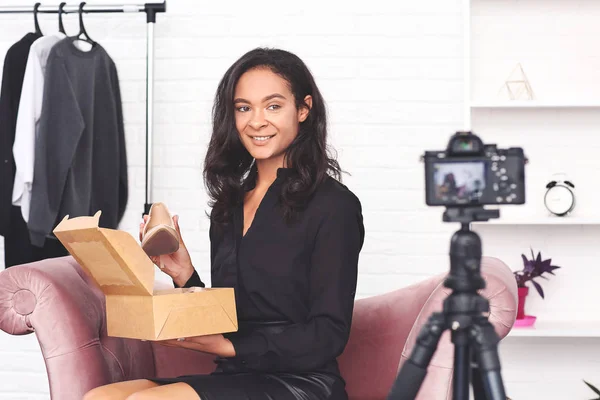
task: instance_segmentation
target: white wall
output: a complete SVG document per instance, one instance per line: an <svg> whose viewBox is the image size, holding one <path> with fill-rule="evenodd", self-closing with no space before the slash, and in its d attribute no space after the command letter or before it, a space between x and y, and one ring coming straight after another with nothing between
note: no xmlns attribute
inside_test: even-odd
<svg viewBox="0 0 600 400"><path fill-rule="evenodd" d="M425 149L444 149L450 134L466 125L464 91L469 89L476 101L497 90L512 68L511 47L521 45L519 55L552 52L560 61L560 51L567 51L572 72L585 65L588 80L578 83L592 97L599 81L588 61L599 61L590 19L600 9L588 2L558 1L473 1L473 42L463 35L465 18L463 1L433 0L418 2L286 2L270 3L176 1L168 3L168 13L159 15L156 27L156 100L153 201L165 201L180 215L183 235L204 280L209 281L207 222L204 216L207 200L201 178L201 168L210 127L210 108L216 86L226 69L243 53L257 46L276 46L295 52L309 65L329 105L331 138L343 168L351 173L344 181L362 199L367 235L361 258L358 297L365 297L402 287L448 269L447 254L450 236L457 227L441 222L442 210L424 206L423 167L418 158ZM594 309L586 294L595 283L593 238L599 229L562 226L543 227L481 226L486 254L499 256L516 269L520 267L520 252L527 252L530 245L553 257L564 269L545 285L549 298L543 302L532 297L528 310L541 318L568 317L579 304L584 319ZM590 395L580 379L600 380L596 372L599 340L508 338L501 347L507 392L514 399L561 399ZM145 16L137 15L85 16L88 33L105 47L118 66L123 94L129 162L131 198L122 228L135 235L144 201ZM558 153L568 166L575 157L591 166L596 159L590 150L580 156L569 152L548 153L553 149L592 150L598 143L594 135L598 114L593 111L477 111L473 112L472 125L486 142L496 141L502 145L523 145L533 160L531 170L545 171L539 163ZM34 336L10 337L2 333L0 343L0 398L47 398L45 374ZM0 56L33 26L31 16L0 16ZM532 84L559 99L568 91L564 76L544 76L532 66ZM506 37L513 37L517 25L537 32L543 47L516 39L507 43ZM473 79L464 82L464 49L471 42ZM56 16L41 15L43 32L57 29ZM77 32L76 17L70 14L64 18L68 34ZM551 37L548 22L560 17L562 30ZM549 20L533 18L535 8L545 6ZM518 24L509 18L517 6L525 8ZM582 143L577 143L573 125L584 134ZM593 178L595 170L581 169L584 178ZM571 42L566 34L576 32L580 40ZM543 187L543 180L528 181L533 186ZM15 4L2 0L0 5Z"/></svg>

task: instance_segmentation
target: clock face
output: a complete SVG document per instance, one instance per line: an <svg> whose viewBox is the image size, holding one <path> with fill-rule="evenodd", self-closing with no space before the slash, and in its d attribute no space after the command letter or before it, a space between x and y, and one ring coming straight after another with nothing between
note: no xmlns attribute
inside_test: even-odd
<svg viewBox="0 0 600 400"><path fill-rule="evenodd" d="M546 194L545 199L545 204L549 211L555 214L563 214L568 212L571 208L573 204L574 200L573 194L568 188L561 186L556 186L549 189Z"/></svg>

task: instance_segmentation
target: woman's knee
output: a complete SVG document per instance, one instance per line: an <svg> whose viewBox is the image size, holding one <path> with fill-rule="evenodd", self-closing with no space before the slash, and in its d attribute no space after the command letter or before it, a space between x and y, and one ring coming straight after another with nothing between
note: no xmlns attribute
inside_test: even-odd
<svg viewBox="0 0 600 400"><path fill-rule="evenodd" d="M148 391L149 390L145 390L143 391L137 392L132 394L128 396L125 400L143 400L154 399L157 397L156 396Z"/></svg>
<svg viewBox="0 0 600 400"><path fill-rule="evenodd" d="M132 394L128 396L125 400L151 400L168 398L170 397L162 397L161 394L158 394L151 390L143 390Z"/></svg>
<svg viewBox="0 0 600 400"><path fill-rule="evenodd" d="M157 400L168 399L191 400L201 400L194 390L188 385L184 383L175 383L151 388L133 393L125 399L128 400Z"/></svg>
<svg viewBox="0 0 600 400"><path fill-rule="evenodd" d="M111 399L110 394L111 390L107 390L107 386L101 386L93 389L84 394L83 400L94 400Z"/></svg>
<svg viewBox="0 0 600 400"><path fill-rule="evenodd" d="M118 400L114 397L115 391L110 387L113 385L106 385L94 388L89 391L84 395L83 400L101 400L105 399ZM124 398L118 399L123 400Z"/></svg>
<svg viewBox="0 0 600 400"><path fill-rule="evenodd" d="M125 381L101 386L92 389L84 395L83 400L125 400L133 393L157 386L155 383L147 380L140 379L140 380Z"/></svg>

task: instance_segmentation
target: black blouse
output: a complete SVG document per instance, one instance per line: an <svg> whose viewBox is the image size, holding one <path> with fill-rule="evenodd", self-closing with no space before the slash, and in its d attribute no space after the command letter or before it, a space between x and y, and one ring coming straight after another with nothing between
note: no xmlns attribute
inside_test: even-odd
<svg viewBox="0 0 600 400"><path fill-rule="evenodd" d="M243 236L243 204L236 209L229 229L218 237L210 226L212 287L234 287L239 325L247 321L290 321L289 325L277 332L247 334L239 332L225 334L235 348L236 356L247 368L257 371L325 371L340 375L336 359L342 352L349 338L357 280L358 261L365 234L360 200L346 187L330 176L321 184L299 218L291 225L287 225L277 204L282 182L292 173L290 169L279 168L276 179L266 193L257 210L248 232ZM183 287L204 286L196 271Z"/></svg>

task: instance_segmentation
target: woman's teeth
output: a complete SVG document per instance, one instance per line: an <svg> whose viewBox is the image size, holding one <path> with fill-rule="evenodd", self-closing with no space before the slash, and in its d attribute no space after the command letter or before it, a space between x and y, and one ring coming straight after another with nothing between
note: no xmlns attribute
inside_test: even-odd
<svg viewBox="0 0 600 400"><path fill-rule="evenodd" d="M273 137L274 135L270 136L262 136L260 137L256 136L252 139L259 141L264 141L269 139Z"/></svg>

